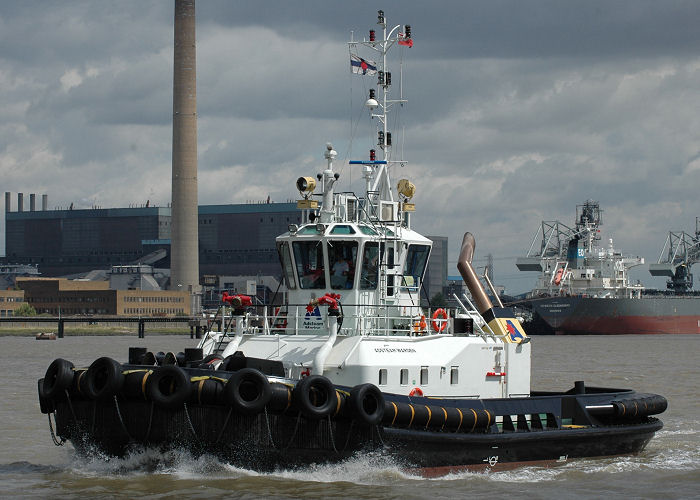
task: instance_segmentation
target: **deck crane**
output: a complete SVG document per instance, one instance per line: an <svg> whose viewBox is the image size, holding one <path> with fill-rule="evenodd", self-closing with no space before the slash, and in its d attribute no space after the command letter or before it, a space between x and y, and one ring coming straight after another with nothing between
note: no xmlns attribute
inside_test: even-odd
<svg viewBox="0 0 700 500"><path fill-rule="evenodd" d="M667 288L676 293L683 293L692 289L693 285L693 277L690 271L692 265L700 261L700 217L696 217L696 228L694 236L683 231L678 232L670 231L659 258L658 263L649 265L649 272L654 276L666 276L670 278L667 282Z"/></svg>

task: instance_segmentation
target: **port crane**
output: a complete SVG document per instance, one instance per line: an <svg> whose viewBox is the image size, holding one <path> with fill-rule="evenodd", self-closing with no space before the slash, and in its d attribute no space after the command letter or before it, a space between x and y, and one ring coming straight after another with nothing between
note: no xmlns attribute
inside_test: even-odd
<svg viewBox="0 0 700 500"><path fill-rule="evenodd" d="M691 290L693 286L693 276L690 271L693 264L700 262L700 217L696 217L696 227L694 235L681 231L671 231L667 237L657 263L649 266L650 273L654 276L666 276L670 278L667 282L667 288L676 293L682 293Z"/></svg>

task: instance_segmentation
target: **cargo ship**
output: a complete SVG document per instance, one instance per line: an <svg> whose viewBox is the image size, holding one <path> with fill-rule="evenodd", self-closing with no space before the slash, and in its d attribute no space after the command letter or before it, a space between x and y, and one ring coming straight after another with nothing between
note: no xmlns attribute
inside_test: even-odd
<svg viewBox="0 0 700 500"><path fill-rule="evenodd" d="M577 206L575 224L572 228L558 221L542 221L533 239L527 255L516 260L516 265L520 271L536 271L540 273L536 285L518 305L530 311L531 316L526 327L530 333L551 334L592 334L596 335L627 334L700 334L700 292L692 290L693 282L690 270L692 264L700 260L700 229L697 218L695 235L682 232L670 232L658 262L648 265L651 275L669 277L666 290L652 290L630 282L628 270L636 266L644 265L644 257L626 256L614 248L612 239L608 239L607 245L601 244L602 209L597 201L589 200Z"/></svg>

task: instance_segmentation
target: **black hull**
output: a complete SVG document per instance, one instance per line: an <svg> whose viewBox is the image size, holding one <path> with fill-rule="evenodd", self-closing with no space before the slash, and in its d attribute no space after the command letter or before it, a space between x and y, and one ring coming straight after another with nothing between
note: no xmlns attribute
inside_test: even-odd
<svg viewBox="0 0 700 500"><path fill-rule="evenodd" d="M335 413L312 419L302 413L292 400L283 409L273 401L256 415L245 415L224 404L203 404L190 400L173 408L164 408L148 400L130 398L120 393L100 400L92 400L68 391L51 402L40 394L43 412L52 414L57 438L71 441L78 452L125 456L138 447L188 450L196 455L206 453L243 468L264 471L305 467L310 464L340 462L360 452L377 451L408 470L417 469L424 475L440 474L463 468L493 467L532 462L559 462L582 457L598 457L639 453L663 424L651 415L665 411L666 401L660 396L618 390L587 388L579 384L568 393L539 393L527 398L480 400L440 400L385 394L381 422L374 424L360 418L340 395ZM350 394L349 388L337 388L339 395Z"/></svg>
<svg viewBox="0 0 700 500"><path fill-rule="evenodd" d="M445 471L472 466L492 466L508 464L523 464L533 462L559 462L577 458L614 456L638 453L643 450L656 432L662 428L662 423L655 418L645 423L615 427L607 427L555 430L526 433L522 432L494 435L488 434L457 435L410 431L403 429L384 429L386 444L394 456L402 457L402 461L421 469L441 469Z"/></svg>

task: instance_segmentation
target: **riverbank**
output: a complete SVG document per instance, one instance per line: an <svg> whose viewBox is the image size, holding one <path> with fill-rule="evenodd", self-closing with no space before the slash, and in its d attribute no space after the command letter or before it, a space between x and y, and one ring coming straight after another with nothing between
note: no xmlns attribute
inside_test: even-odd
<svg viewBox="0 0 700 500"><path fill-rule="evenodd" d="M71 336L138 336L138 324L105 326L99 325L67 325L64 329L64 337ZM4 326L0 328L0 337L10 337L35 336L40 333L58 333L55 322L44 325L34 325L23 327L14 326L10 327ZM190 328L185 325L180 326L160 325L152 325L151 329L145 329L145 335L190 335Z"/></svg>

